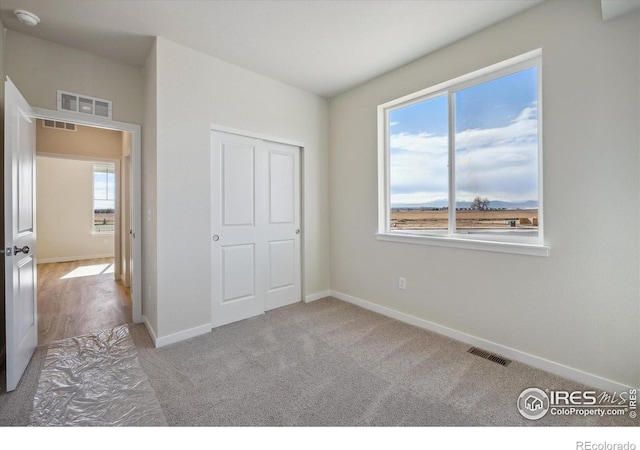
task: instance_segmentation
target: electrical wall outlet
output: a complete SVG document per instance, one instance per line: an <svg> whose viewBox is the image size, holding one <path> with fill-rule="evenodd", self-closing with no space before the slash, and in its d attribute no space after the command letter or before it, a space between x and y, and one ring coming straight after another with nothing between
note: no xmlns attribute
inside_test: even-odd
<svg viewBox="0 0 640 450"><path fill-rule="evenodd" d="M406 288L406 278L400 277L399 280L398 285L399 289L405 290Z"/></svg>

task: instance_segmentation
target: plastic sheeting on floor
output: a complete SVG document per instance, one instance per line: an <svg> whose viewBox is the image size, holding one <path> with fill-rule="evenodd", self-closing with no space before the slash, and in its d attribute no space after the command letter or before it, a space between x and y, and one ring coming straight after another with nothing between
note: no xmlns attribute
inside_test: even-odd
<svg viewBox="0 0 640 450"><path fill-rule="evenodd" d="M153 389L137 358L137 351L126 325L93 334L61 340L50 344L37 386L30 426L167 426L166 420Z"/></svg>

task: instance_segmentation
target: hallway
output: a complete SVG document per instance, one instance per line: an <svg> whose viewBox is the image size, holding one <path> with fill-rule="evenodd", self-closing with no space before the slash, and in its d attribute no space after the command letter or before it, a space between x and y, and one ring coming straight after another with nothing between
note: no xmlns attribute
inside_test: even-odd
<svg viewBox="0 0 640 450"><path fill-rule="evenodd" d="M38 345L42 346L54 341L69 337L78 336L132 322L130 290L122 285L121 281L114 280L113 271L113 258L105 258L70 262L38 264Z"/></svg>

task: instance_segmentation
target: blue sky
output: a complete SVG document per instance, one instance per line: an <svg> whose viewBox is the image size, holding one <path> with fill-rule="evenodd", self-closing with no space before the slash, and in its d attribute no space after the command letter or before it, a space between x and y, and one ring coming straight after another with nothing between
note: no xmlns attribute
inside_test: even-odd
<svg viewBox="0 0 640 450"><path fill-rule="evenodd" d="M477 196L487 197L491 200L519 202L538 199L537 98L537 68L532 68L455 92L456 201L470 201ZM447 94L391 111L389 116L391 152L390 158L391 204L418 204L448 199L448 125Z"/></svg>
<svg viewBox="0 0 640 450"><path fill-rule="evenodd" d="M114 207L115 191L115 174L111 171L108 175L104 172L94 172L94 208L99 209L112 208ZM96 199L111 199L106 201Z"/></svg>

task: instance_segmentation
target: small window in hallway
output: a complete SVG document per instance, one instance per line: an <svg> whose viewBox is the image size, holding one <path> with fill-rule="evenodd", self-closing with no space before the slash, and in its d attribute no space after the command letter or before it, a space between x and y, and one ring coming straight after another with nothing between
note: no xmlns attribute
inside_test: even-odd
<svg viewBox="0 0 640 450"><path fill-rule="evenodd" d="M98 233L113 233L115 221L115 168L113 164L95 164L93 172L93 186L94 190L93 201L93 232Z"/></svg>

